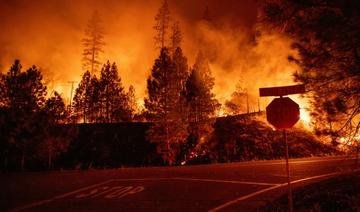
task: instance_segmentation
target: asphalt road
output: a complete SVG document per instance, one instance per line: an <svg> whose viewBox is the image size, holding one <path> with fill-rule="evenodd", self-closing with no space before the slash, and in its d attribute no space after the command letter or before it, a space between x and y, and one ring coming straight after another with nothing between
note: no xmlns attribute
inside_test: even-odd
<svg viewBox="0 0 360 212"><path fill-rule="evenodd" d="M286 181L285 162L278 160L273 161L260 161L224 164L176 167L132 168L126 168L106 170L72 171L32 173L10 173L0 174L0 211L133 211L249 211L287 192ZM347 157L315 157L317 158L295 159L290 161L291 179L294 188L352 170L354 166L354 159Z"/></svg>

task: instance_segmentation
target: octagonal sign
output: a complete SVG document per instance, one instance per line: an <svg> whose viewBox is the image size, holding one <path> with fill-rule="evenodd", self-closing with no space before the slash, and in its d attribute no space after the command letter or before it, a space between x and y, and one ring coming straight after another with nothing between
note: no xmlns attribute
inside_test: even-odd
<svg viewBox="0 0 360 212"><path fill-rule="evenodd" d="M275 98L266 108L267 121L277 129L283 129L290 128L296 124L296 123L300 118L300 114L299 105L288 97L283 97L285 98Z"/></svg>

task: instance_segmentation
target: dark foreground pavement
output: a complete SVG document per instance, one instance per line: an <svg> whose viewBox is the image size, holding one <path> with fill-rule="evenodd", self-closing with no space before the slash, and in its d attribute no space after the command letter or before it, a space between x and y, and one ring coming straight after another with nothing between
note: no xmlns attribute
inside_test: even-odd
<svg viewBox="0 0 360 212"><path fill-rule="evenodd" d="M33 173L12 173L0 174L0 211L147 211L250 211L283 194L287 191L285 165L284 161L277 160L273 161L263 161L223 164L177 167L133 168L127 168L107 170L73 171ZM290 164L292 186L297 187L348 172L354 169L355 160L348 157L316 157L318 158L293 159Z"/></svg>

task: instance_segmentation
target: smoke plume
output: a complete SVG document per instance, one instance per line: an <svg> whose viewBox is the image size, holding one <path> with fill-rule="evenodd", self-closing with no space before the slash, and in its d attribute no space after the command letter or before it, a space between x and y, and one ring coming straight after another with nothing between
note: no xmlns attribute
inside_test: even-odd
<svg viewBox="0 0 360 212"><path fill-rule="evenodd" d="M90 0L61 0L39 0L35 1L19 0L5 0L0 2L0 27L3 31L0 35L0 69L2 73L6 72L15 59L20 59L25 69L34 63L43 71L50 93L54 90L59 91L65 99L69 101L71 86L70 81L80 81L83 72L81 64L82 47L81 42L87 22L94 10L98 11L104 24L106 45L102 59L105 64L106 60L117 63L123 83L127 87L134 84L139 102L146 94L146 81L154 61L160 52L155 47L153 37L155 33L153 29L154 19L161 2L140 0L124 1L106 0L102 1ZM262 87L293 84L292 74L296 71L296 66L287 62L287 55L296 53L289 48L291 40L276 34L260 31L256 24L257 10L255 1L249 0L225 0L221 1L215 0L168 0L172 19L180 22L183 36L183 50L188 59L189 65L192 66L197 53L201 50L208 56L215 81L214 91L218 100L222 103L229 99L238 81L242 79L246 88L253 97L251 101L251 110L257 110L258 87ZM211 19L207 21L201 19L207 6ZM261 99L260 104L262 110L269 99Z"/></svg>

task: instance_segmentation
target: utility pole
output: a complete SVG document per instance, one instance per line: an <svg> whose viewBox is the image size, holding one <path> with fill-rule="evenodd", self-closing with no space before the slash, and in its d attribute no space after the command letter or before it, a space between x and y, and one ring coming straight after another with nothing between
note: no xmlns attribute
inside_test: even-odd
<svg viewBox="0 0 360 212"><path fill-rule="evenodd" d="M250 113L249 108L249 104L248 95L248 91L246 88L246 98L247 110L247 114L249 114Z"/></svg>
<svg viewBox="0 0 360 212"><path fill-rule="evenodd" d="M70 109L71 108L72 98L73 93L74 83L77 83L77 81L69 81L67 82L71 84L70 98L69 105Z"/></svg>

